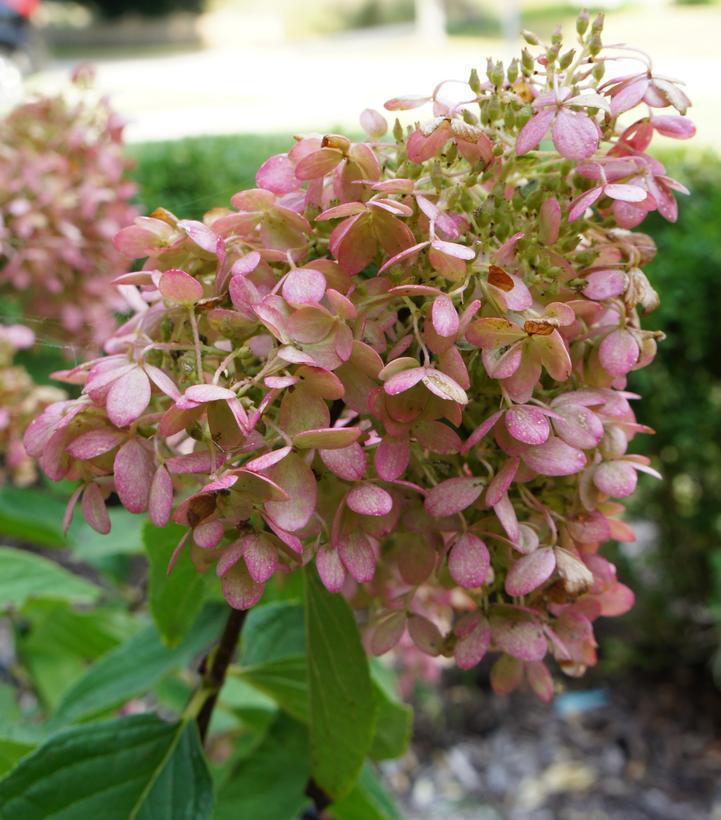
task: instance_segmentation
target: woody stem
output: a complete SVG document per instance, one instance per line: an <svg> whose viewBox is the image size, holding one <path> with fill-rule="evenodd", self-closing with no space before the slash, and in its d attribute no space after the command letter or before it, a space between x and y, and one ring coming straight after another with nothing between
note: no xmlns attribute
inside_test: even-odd
<svg viewBox="0 0 721 820"><path fill-rule="evenodd" d="M205 741L214 709L228 669L236 649L247 613L243 610L231 609L227 619L217 647L206 655L201 665L203 680L203 688L210 692L198 713L197 720L198 729L201 741Z"/></svg>

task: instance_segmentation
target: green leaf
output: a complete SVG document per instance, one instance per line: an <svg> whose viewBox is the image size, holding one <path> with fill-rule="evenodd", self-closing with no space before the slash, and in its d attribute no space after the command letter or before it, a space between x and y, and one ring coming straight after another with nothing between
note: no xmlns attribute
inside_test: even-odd
<svg viewBox="0 0 721 820"><path fill-rule="evenodd" d="M19 488L9 485L0 488L0 535L13 537L22 541L48 547L65 547L66 541L62 527L65 505L63 501L46 491L33 488Z"/></svg>
<svg viewBox="0 0 721 820"><path fill-rule="evenodd" d="M138 621L123 610L107 607L97 607L90 610L74 610L63 602L36 600L28 603L22 608L23 629L17 631L15 640L19 659L31 678L36 691L45 706L54 710L67 690L86 672L88 663L107 653L138 630Z"/></svg>
<svg viewBox="0 0 721 820"><path fill-rule="evenodd" d="M331 814L337 820L402 820L401 816L391 798L383 787L370 765L365 765L357 784L350 793L330 807Z"/></svg>
<svg viewBox="0 0 721 820"><path fill-rule="evenodd" d="M143 530L143 540L150 564L148 591L151 614L163 641L170 647L174 647L181 641L196 618L202 606L208 584L208 577L199 573L192 564L188 550L183 550L177 560L171 574L167 574L168 563L173 551L187 529L175 524L170 524L164 528L156 528L148 520Z"/></svg>
<svg viewBox="0 0 721 820"><path fill-rule="evenodd" d="M4 820L87 820L94 817L112 820L203 820L212 812L212 785L199 741L195 723L168 724L153 715L137 715L106 722L70 728L55 735L20 763L0 785L0 817Z"/></svg>
<svg viewBox="0 0 721 820"><path fill-rule="evenodd" d="M413 711L411 707L400 700L395 690L395 682L393 673L376 659L372 659L370 664L374 696L377 706L377 716L373 740L369 754L373 760L383 760L401 757L407 751L412 731Z"/></svg>
<svg viewBox="0 0 721 820"><path fill-rule="evenodd" d="M293 717L304 722L308 722L308 699L307 666L305 657L288 657L249 667L241 667L233 671L238 677L274 699L283 710Z"/></svg>
<svg viewBox="0 0 721 820"><path fill-rule="evenodd" d="M334 798L339 798L351 790L360 773L363 763L372 741L376 710L367 659L362 646L358 629L349 605L342 596L329 593L312 570L305 570L306 634L308 666L310 747L312 773L318 785Z"/></svg>
<svg viewBox="0 0 721 820"><path fill-rule="evenodd" d="M249 612L242 632L241 655L241 663L245 666L254 666L265 662L292 657L305 657L305 624L303 607L299 604L278 602L256 607Z"/></svg>
<svg viewBox="0 0 721 820"><path fill-rule="evenodd" d="M240 820L244 818L255 820L287 820L299 817L303 808L309 802L304 792L309 775L307 729L290 718L281 715L273 724L259 746L236 766L218 792L213 820Z"/></svg>
<svg viewBox="0 0 721 820"><path fill-rule="evenodd" d="M208 607L203 612L182 643L172 650L163 644L154 626L149 626L103 657L66 693L53 718L54 722L65 723L85 720L117 706L145 692L172 670L185 665L199 652L213 643L220 631L226 612L224 608Z"/></svg>
<svg viewBox="0 0 721 820"><path fill-rule="evenodd" d="M95 563L100 559L115 555L134 554L142 551L142 531L145 520L143 516L130 513L122 507L113 507L108 510L111 522L111 531L104 535L93 530L80 515L76 515L67 537L68 546L77 558Z"/></svg>
<svg viewBox="0 0 721 820"><path fill-rule="evenodd" d="M91 603L97 600L101 593L101 589L88 581L73 574L52 561L35 554L2 545L0 549L0 608L5 609L22 607L29 599L40 598L60 600L76 603Z"/></svg>

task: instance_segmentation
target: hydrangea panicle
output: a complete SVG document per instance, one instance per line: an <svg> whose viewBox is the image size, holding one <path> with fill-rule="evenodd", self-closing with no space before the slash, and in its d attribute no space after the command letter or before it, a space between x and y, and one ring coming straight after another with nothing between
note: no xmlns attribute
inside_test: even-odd
<svg viewBox="0 0 721 820"><path fill-rule="evenodd" d="M106 344L107 355L71 370L64 378L83 387L80 398L49 408L29 426L24 442L50 476L80 481L83 511L92 527L107 529L102 500L115 490L125 507L162 525L171 518L188 529L177 550L188 550L198 571L215 571L230 606L247 609L259 600L270 577L314 563L325 586L367 612L366 645L373 654L413 646L429 657L452 658L465 669L494 652L493 686L504 693L525 680L544 701L552 697L551 657L571 676L596 662L595 619L625 613L634 597L599 550L608 539L632 540L619 500L633 493L638 471L657 475L646 458L628 452L635 434L649 431L635 420L626 376L653 360L658 334L642 328L641 318L658 300L642 268L655 254L650 238L629 230L653 210L675 219L674 190L683 190L646 151L654 132L683 139L693 132L689 121L656 111L674 107L683 115L689 102L677 84L655 76L645 58L639 75L605 83L601 21L580 17L577 49L563 52L559 34L534 57L527 50L507 67L489 61L486 81L473 72L460 105L444 103L441 84L428 96L394 98L385 105L390 112L431 106L430 118L405 130L396 122L388 142L384 115L367 108L360 118L369 140L357 144L339 135L298 138L287 153L272 157L257 171L257 188L234 195L230 208L215 208L200 222L185 221L162 209L118 233L114 245L128 255L148 257L143 270L118 279L132 295L135 313Z"/></svg>

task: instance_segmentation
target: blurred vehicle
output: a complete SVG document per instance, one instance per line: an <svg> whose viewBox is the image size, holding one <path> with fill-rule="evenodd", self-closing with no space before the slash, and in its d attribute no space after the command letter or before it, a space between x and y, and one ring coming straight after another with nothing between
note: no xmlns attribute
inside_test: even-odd
<svg viewBox="0 0 721 820"><path fill-rule="evenodd" d="M0 56L9 59L25 74L37 69L42 60L44 49L42 38L37 29L33 26L32 19L40 4L40 0L0 0Z"/></svg>

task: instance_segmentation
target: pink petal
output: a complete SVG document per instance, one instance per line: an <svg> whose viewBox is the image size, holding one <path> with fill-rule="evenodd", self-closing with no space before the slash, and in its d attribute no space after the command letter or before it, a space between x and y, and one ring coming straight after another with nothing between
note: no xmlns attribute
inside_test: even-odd
<svg viewBox="0 0 721 820"><path fill-rule="evenodd" d="M587 463L587 458L581 450L572 447L559 438L552 436L545 443L538 446L532 447L525 451L522 457L524 462L533 470L541 475L554 476L561 476L570 475L580 472Z"/></svg>
<svg viewBox="0 0 721 820"><path fill-rule="evenodd" d="M533 662L542 660L547 650L547 641L539 624L524 618L514 617L492 618L491 623L494 642L499 649L520 660Z"/></svg>
<svg viewBox="0 0 721 820"><path fill-rule="evenodd" d="M627 283L627 278L624 271L616 269L603 269L589 273L586 277L586 284L583 290L583 295L592 300L601 301L620 295L625 291Z"/></svg>
<svg viewBox="0 0 721 820"><path fill-rule="evenodd" d="M284 194L289 193L297 189L299 184L295 175L294 164L286 154L279 154L270 157L261 165L256 174L256 183L259 187L270 191L276 194Z"/></svg>
<svg viewBox="0 0 721 820"><path fill-rule="evenodd" d="M529 684L534 692L541 701L545 703L549 703L553 697L554 691L554 685L552 675L544 663L540 662L534 662L526 665L526 673Z"/></svg>
<svg viewBox="0 0 721 820"><path fill-rule="evenodd" d="M184 305L191 305L203 298L203 287L199 281L181 269L170 269L162 274L158 286L161 293L167 301Z"/></svg>
<svg viewBox="0 0 721 820"><path fill-rule="evenodd" d="M646 190L638 186L629 184L607 184L604 188L604 193L609 197L618 200L629 202L641 202L645 200L648 194Z"/></svg>
<svg viewBox="0 0 721 820"><path fill-rule="evenodd" d="M533 336L534 349L539 353L542 365L557 382L564 382L571 376L572 364L568 350L562 336L558 331L554 330L549 336Z"/></svg>
<svg viewBox="0 0 721 820"><path fill-rule="evenodd" d="M420 382L426 374L426 368L422 367L416 367L403 370L390 377L384 384L384 390L389 395L397 395L410 389Z"/></svg>
<svg viewBox="0 0 721 820"><path fill-rule="evenodd" d="M520 534L519 526L514 507L506 493L497 504L493 505L493 509L496 516L501 524L509 539L514 543L518 541Z"/></svg>
<svg viewBox="0 0 721 820"><path fill-rule="evenodd" d="M630 462L619 460L601 463L593 473L593 482L600 491L610 496L620 498L630 496L634 492L637 482L637 475L636 471Z"/></svg>
<svg viewBox="0 0 721 820"><path fill-rule="evenodd" d="M468 397L466 393L455 380L441 371L434 368L426 368L422 380L424 385L433 393L440 398L448 401L452 401L461 404L468 404Z"/></svg>
<svg viewBox="0 0 721 820"><path fill-rule="evenodd" d="M474 589L485 583L488 577L490 566L490 555L486 544L477 536L467 531L457 540L451 549L448 559L448 567L451 576L456 583L465 588Z"/></svg>
<svg viewBox="0 0 721 820"><path fill-rule="evenodd" d="M502 695L509 694L515 690L521 683L523 679L523 665L519 660L508 655L503 655L496 662L491 669L490 674L490 681L494 693Z"/></svg>
<svg viewBox="0 0 721 820"><path fill-rule="evenodd" d="M374 484L368 483L362 483L353 488L348 495L347 500L348 507L355 512L362 515L377 516L383 516L388 514L392 510L393 504L393 498L386 490Z"/></svg>
<svg viewBox="0 0 721 820"><path fill-rule="evenodd" d="M460 620L456 627L457 640L454 649L454 657L457 664L461 669L470 669L479 663L485 655L490 645L491 637L491 630L487 620L481 615L475 613Z"/></svg>
<svg viewBox="0 0 721 820"><path fill-rule="evenodd" d="M164 466L159 466L155 473L150 489L148 506L149 516L153 524L157 527L164 527L168 523L172 509L173 497L173 485L171 476Z"/></svg>
<svg viewBox="0 0 721 820"><path fill-rule="evenodd" d="M357 531L343 535L339 540L338 547L338 553L345 567L351 576L359 583L366 583L372 580L375 570L375 554L367 537L364 533Z"/></svg>
<svg viewBox="0 0 721 820"><path fill-rule="evenodd" d="M114 460L114 479L117 492L124 507L133 513L141 513L147 511L151 484L154 472L153 457L137 439L131 438L118 451Z"/></svg>
<svg viewBox="0 0 721 820"><path fill-rule="evenodd" d="M396 438L389 436L385 436L376 449L374 457L374 464L379 477L384 480L391 481L398 479L405 473L410 459L410 446L407 438L402 437Z"/></svg>
<svg viewBox="0 0 721 820"><path fill-rule="evenodd" d="M531 405L517 405L512 407L505 413L504 420L505 425L512 437L521 442L532 445L539 445L546 441L550 433L550 426L547 416L539 409Z"/></svg>
<svg viewBox="0 0 721 820"><path fill-rule="evenodd" d="M603 193L603 187L599 185L588 190L573 200L570 206L568 214L568 221L572 222L584 215L585 211L599 200Z"/></svg>
<svg viewBox="0 0 721 820"><path fill-rule="evenodd" d="M184 397L193 403L202 403L214 401L225 400L235 398L235 393L231 390L217 385L205 384L199 384L188 387L184 393Z"/></svg>
<svg viewBox="0 0 721 820"><path fill-rule="evenodd" d="M368 134L371 139L378 140L386 133L388 127L385 118L376 109L366 108L360 113L360 124L363 130Z"/></svg>
<svg viewBox="0 0 721 820"><path fill-rule="evenodd" d="M602 422L596 414L588 408L578 404L573 404L569 402L555 408L560 417L553 420L553 426L557 434L570 446L582 449L590 449L597 446L603 436L604 430Z"/></svg>
<svg viewBox="0 0 721 820"><path fill-rule="evenodd" d="M292 532L302 529L308 522L315 509L317 494L317 483L312 470L299 455L292 453L269 470L269 477L283 489L290 498L286 501L270 501L265 504L265 508L270 517L283 529Z"/></svg>
<svg viewBox="0 0 721 820"><path fill-rule="evenodd" d="M109 452L125 440L126 434L120 431L105 428L92 430L82 434L66 447L66 451L75 458L82 460L88 460Z"/></svg>
<svg viewBox="0 0 721 820"><path fill-rule="evenodd" d="M243 555L249 574L253 581L260 584L265 583L275 572L278 562L277 553L267 536L252 534L242 539Z"/></svg>
<svg viewBox="0 0 721 820"><path fill-rule="evenodd" d="M319 453L322 461L329 470L338 477L347 481L359 481L364 477L367 467L367 458L364 450L359 444L355 443L345 448L328 450L321 449Z"/></svg>
<svg viewBox="0 0 721 820"><path fill-rule="evenodd" d="M300 180L309 180L324 176L332 171L343 159L343 155L340 150L332 148L322 148L307 155L300 160L295 167L295 175Z"/></svg>
<svg viewBox="0 0 721 820"><path fill-rule="evenodd" d="M599 135L598 128L594 121L583 112L573 112L562 108L558 113L553 124L552 135L554 145L560 154L567 159L574 160L588 159L597 150L599 142Z"/></svg>
<svg viewBox="0 0 721 820"><path fill-rule="evenodd" d="M558 240L561 221L561 208L559 202L554 196L545 200L541 207L539 215L539 230L541 241L546 245L552 245Z"/></svg>
<svg viewBox="0 0 721 820"><path fill-rule="evenodd" d="M382 655L389 651L396 646L405 631L406 623L406 616L404 610L396 610L386 615L373 625L369 640L369 648L372 654L376 656Z"/></svg>
<svg viewBox="0 0 721 820"><path fill-rule="evenodd" d="M555 114L553 108L545 108L538 112L528 121L519 134L517 139L515 149L518 156L523 155L537 146L547 133Z"/></svg>
<svg viewBox="0 0 721 820"><path fill-rule="evenodd" d="M642 77L633 81L624 83L618 92L614 94L611 100L611 112L614 117L629 110L637 105L642 100L645 95L649 85L649 79Z"/></svg>
<svg viewBox="0 0 721 820"><path fill-rule="evenodd" d="M439 655L443 647L444 640L440 632L433 622L426 618L413 612L408 619L408 632L416 647L426 654L433 656Z"/></svg>
<svg viewBox="0 0 721 820"><path fill-rule="evenodd" d="M515 477L519 467L520 462L518 458L511 458L503 464L492 480L488 487L485 498L486 505L494 506L500 502L502 498L507 492Z"/></svg>
<svg viewBox="0 0 721 820"><path fill-rule="evenodd" d="M180 229L184 230L189 238L202 249L211 254L215 254L217 249L218 236L207 226L203 223L195 220L179 220L177 224Z"/></svg>
<svg viewBox="0 0 721 820"><path fill-rule="evenodd" d="M635 337L626 328L618 328L606 336L601 343L599 349L599 360L603 368L612 376L622 376L631 371L638 361L640 350Z"/></svg>
<svg viewBox="0 0 721 820"><path fill-rule="evenodd" d="M227 572L223 576L221 582L222 592L228 604L235 609L245 610L249 609L257 603L263 592L263 586L253 581L244 563L238 562Z"/></svg>
<svg viewBox="0 0 721 820"><path fill-rule="evenodd" d="M338 552L330 547L324 546L319 549L315 558L315 563L321 580L328 591L335 593L340 592L345 584L346 576L346 572Z"/></svg>
<svg viewBox="0 0 721 820"><path fill-rule="evenodd" d="M136 367L115 381L108 392L106 400L106 411L111 422L118 427L124 427L132 423L143 414L149 404L151 396L151 385L146 373L141 369Z"/></svg>
<svg viewBox="0 0 721 820"><path fill-rule="evenodd" d="M111 526L111 522L105 504L102 493L97 484L93 483L87 486L83 494L81 506L84 518L91 527L101 534L106 534L110 532Z"/></svg>
<svg viewBox="0 0 721 820"><path fill-rule="evenodd" d="M225 529L224 525L221 521L214 519L215 520L205 521L197 525L193 530L193 539L196 545L201 548L210 550L216 548L225 535Z"/></svg>
<svg viewBox="0 0 721 820"><path fill-rule="evenodd" d="M664 136L683 140L692 138L696 132L696 128L693 122L686 117L673 115L655 115L651 117L651 123L654 129Z"/></svg>
<svg viewBox="0 0 721 820"><path fill-rule="evenodd" d="M359 438L361 431L358 427L337 427L333 428L323 428L307 430L297 434L293 438L293 445L300 449L307 449L322 448L326 450L347 448Z"/></svg>
<svg viewBox="0 0 721 820"><path fill-rule="evenodd" d="M445 295L440 295L433 302L431 314L433 326L436 332L443 337L453 337L458 333L459 325L459 317L451 299Z"/></svg>
<svg viewBox="0 0 721 820"><path fill-rule="evenodd" d="M518 559L512 566L505 579L505 590L507 594L516 597L524 596L541 586L551 575L556 565L555 553L551 547L539 549Z"/></svg>
<svg viewBox="0 0 721 820"><path fill-rule="evenodd" d="M425 501L425 508L429 515L435 518L442 518L460 512L473 504L482 493L484 485L483 481L475 477L458 477L445 480L431 489Z"/></svg>
<svg viewBox="0 0 721 820"><path fill-rule="evenodd" d="M289 272L284 281L281 292L284 299L293 306L299 306L305 304L314 304L320 302L326 291L326 279L322 273L311 268L297 268Z"/></svg>

